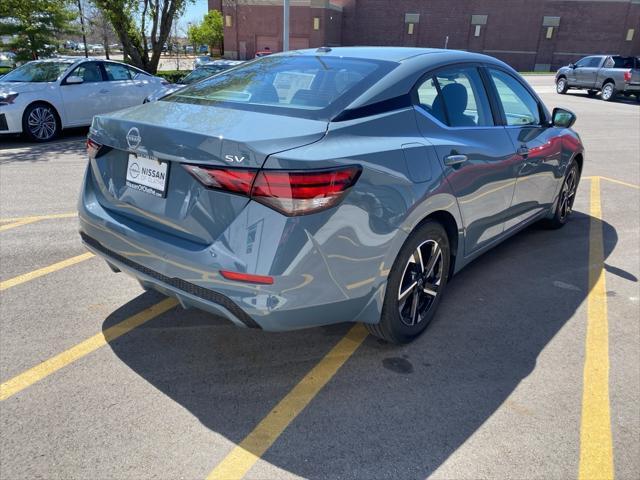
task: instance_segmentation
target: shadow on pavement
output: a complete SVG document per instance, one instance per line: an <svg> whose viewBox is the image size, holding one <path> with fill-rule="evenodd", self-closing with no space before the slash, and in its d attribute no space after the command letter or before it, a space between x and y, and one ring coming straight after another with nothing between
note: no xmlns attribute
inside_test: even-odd
<svg viewBox="0 0 640 480"><path fill-rule="evenodd" d="M0 164L5 164L19 162L41 162L51 160L55 155L66 154L85 154L85 142L88 128L75 128L62 131L62 136L53 141L44 143L32 142L19 135L15 136L0 135Z"/></svg>
<svg viewBox="0 0 640 480"><path fill-rule="evenodd" d="M552 231L531 227L481 257L453 279L434 322L422 337L409 346L393 347L370 337L263 457L265 461L294 474L309 478L424 478L431 474L501 406L521 381L533 371L539 354L584 302L588 293L588 247L590 216L577 212L562 230ZM286 393L324 356L349 328L348 324L295 332L274 334L231 327L227 322L198 311L184 311L177 308L112 343L111 348L122 361L152 385L195 415L208 428L238 444ZM161 296L147 292L121 308L136 312ZM604 223L605 259L617 244L617 233L611 225ZM104 321L104 330L122 318L120 309Z"/></svg>
<svg viewBox="0 0 640 480"><path fill-rule="evenodd" d="M626 104L635 106L640 107L640 101L636 100L636 97L632 95L631 96L617 95L615 99L611 102L613 103ZM590 96L584 91L577 91L567 91L566 95L577 97L582 97L586 98L590 100L604 102L599 95Z"/></svg>

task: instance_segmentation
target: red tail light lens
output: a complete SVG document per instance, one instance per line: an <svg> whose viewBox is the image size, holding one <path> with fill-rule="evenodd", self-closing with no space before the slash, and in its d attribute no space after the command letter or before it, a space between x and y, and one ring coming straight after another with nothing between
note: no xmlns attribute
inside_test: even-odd
<svg viewBox="0 0 640 480"><path fill-rule="evenodd" d="M224 270L219 271L223 277L230 280L245 282L262 284L266 284L270 285L274 283L273 277L269 276L258 275Z"/></svg>
<svg viewBox="0 0 640 480"><path fill-rule="evenodd" d="M208 188L213 188L249 196L253 199L289 216L309 214L332 206L338 203L350 187L354 185L360 175L361 167L352 166L329 170L305 171L266 170L207 167L192 165L182 165L187 171Z"/></svg>
<svg viewBox="0 0 640 480"><path fill-rule="evenodd" d="M257 175L251 193L252 198L290 216L309 214L332 206L338 203L350 187L354 185L361 171L359 167L353 166L334 170L293 172L270 170L262 170Z"/></svg>
<svg viewBox="0 0 640 480"><path fill-rule="evenodd" d="M193 165L182 165L186 170L207 187L228 191L249 196L257 170L251 169L213 168L209 168Z"/></svg>
<svg viewBox="0 0 640 480"><path fill-rule="evenodd" d="M86 142L87 153L90 159L91 159L95 158L98 152L102 146L96 142L89 138L88 138Z"/></svg>
<svg viewBox="0 0 640 480"><path fill-rule="evenodd" d="M624 72L623 77L624 75L624 81L626 82L630 82L632 77L631 69L630 71Z"/></svg>

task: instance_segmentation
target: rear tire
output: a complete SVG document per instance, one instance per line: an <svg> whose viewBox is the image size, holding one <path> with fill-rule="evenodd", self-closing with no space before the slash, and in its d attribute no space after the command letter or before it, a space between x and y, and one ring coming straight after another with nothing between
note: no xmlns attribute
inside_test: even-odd
<svg viewBox="0 0 640 480"><path fill-rule="evenodd" d="M602 90L601 98L605 101L611 101L615 99L616 93L615 84L612 82L608 82L603 85Z"/></svg>
<svg viewBox="0 0 640 480"><path fill-rule="evenodd" d="M25 109L22 122L23 132L30 140L37 142L46 142L54 139L59 135L61 128L61 123L58 115L56 111L51 105L44 103L33 103Z"/></svg>
<svg viewBox="0 0 640 480"><path fill-rule="evenodd" d="M558 94L564 94L567 92L568 88L568 83L566 78L565 77L561 77L557 79L556 84L556 90Z"/></svg>
<svg viewBox="0 0 640 480"><path fill-rule="evenodd" d="M547 219L543 221L544 226L551 229L558 229L564 226L567 222L571 214L580 178L580 171L577 163L574 159L567 170L559 196L555 207L555 211L554 215L551 219Z"/></svg>
<svg viewBox="0 0 640 480"><path fill-rule="evenodd" d="M450 243L445 230L439 222L427 221L411 234L401 249L394 263L389 275L380 322L366 325L370 333L390 343L401 344L410 342L420 335L432 321L447 284L450 264Z"/></svg>

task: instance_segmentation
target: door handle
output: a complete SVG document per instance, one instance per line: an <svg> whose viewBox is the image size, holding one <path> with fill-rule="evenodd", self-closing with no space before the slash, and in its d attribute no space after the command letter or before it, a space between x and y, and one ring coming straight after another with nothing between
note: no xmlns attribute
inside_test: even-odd
<svg viewBox="0 0 640 480"><path fill-rule="evenodd" d="M517 153L517 154L523 156L524 158L528 157L528 156L530 152L529 148L525 145L522 145L518 148Z"/></svg>
<svg viewBox="0 0 640 480"><path fill-rule="evenodd" d="M450 155L445 157L444 160L444 164L447 166L453 166L461 164L467 161L468 159L469 158L465 155L457 154L453 154L455 155Z"/></svg>

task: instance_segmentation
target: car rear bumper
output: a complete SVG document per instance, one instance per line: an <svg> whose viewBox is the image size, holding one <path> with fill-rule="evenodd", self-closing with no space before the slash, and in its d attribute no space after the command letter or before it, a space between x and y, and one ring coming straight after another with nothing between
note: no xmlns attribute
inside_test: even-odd
<svg viewBox="0 0 640 480"><path fill-rule="evenodd" d="M282 264L282 256L288 258L287 264L271 270L276 272L273 285L261 285L228 280L221 276L220 270L240 271L261 275L272 273L249 266L240 267L238 259L219 247L217 243L196 248L184 239L160 234L149 227L104 208L97 199L94 181L89 167L79 203L80 234L86 247L103 258L112 266L136 278L144 288L153 289L179 300L184 307L194 307L225 317L237 325L273 331L283 331L353 321L375 323L379 321L388 269L382 269L380 257L358 262L359 270L355 272L352 264L341 268L331 254L323 255L322 249L333 243L333 238L320 241L293 242L291 226L277 230L276 218L269 215L281 215L260 204L250 201L238 222L263 217L269 228L245 245L235 245L236 251L245 251L251 248L260 254L260 265ZM359 283L347 278L347 272L364 278ZM230 225L235 231L246 228L242 223ZM250 235L237 235L234 237L249 239Z"/></svg>
<svg viewBox="0 0 640 480"><path fill-rule="evenodd" d="M632 84L626 84L624 89L623 92L628 93L640 93L640 83L634 83Z"/></svg>

